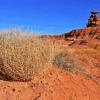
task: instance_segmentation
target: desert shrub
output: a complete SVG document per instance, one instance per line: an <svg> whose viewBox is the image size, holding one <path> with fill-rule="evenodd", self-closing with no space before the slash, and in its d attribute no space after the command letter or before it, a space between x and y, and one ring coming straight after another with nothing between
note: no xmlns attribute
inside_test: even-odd
<svg viewBox="0 0 100 100"><path fill-rule="evenodd" d="M61 51L63 52L56 53L56 54L53 61L53 65L56 66L61 69L72 73L74 74L81 68L79 68L77 63L75 62L77 61L74 61L68 52Z"/></svg>
<svg viewBox="0 0 100 100"><path fill-rule="evenodd" d="M51 39L47 38L42 39L41 37L34 35L35 36L23 35L21 34L25 34L20 30L12 30L10 31L4 31L0 33L0 77L4 78L2 79L7 79L17 81L26 81L31 80L34 76L43 71L45 71L50 67L52 63L52 59L54 55L55 47L55 43L50 40Z"/></svg>
<svg viewBox="0 0 100 100"><path fill-rule="evenodd" d="M96 79L95 75L91 75L93 74L87 72L86 69L85 70L81 64L80 66L80 63L73 59L75 51L71 51L70 53L70 48L69 50L60 51L60 52L55 54L57 55L55 56L53 61L53 65L63 70L64 71L66 71L72 74L76 75L78 72L81 76L82 75L94 81Z"/></svg>

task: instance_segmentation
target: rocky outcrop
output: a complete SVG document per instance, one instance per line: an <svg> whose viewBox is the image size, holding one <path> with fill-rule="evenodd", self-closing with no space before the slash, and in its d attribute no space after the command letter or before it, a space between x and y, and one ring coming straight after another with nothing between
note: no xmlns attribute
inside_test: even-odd
<svg viewBox="0 0 100 100"><path fill-rule="evenodd" d="M89 27L81 29L75 30L70 31L72 32L68 32L64 34L60 35L45 35L41 37L43 38L47 38L47 37L54 40L64 40L68 41L66 40L70 41L74 41L79 40L77 41L81 40L79 41L84 40L94 39L98 40L96 39L100 40L100 26L96 27Z"/></svg>
<svg viewBox="0 0 100 100"><path fill-rule="evenodd" d="M67 33L65 33L65 39L67 40L71 40L82 39L86 39L84 40L89 39L100 39L100 26L98 27L90 27L77 30L72 30L71 32Z"/></svg>
<svg viewBox="0 0 100 100"><path fill-rule="evenodd" d="M89 19L88 20L87 27L93 27L100 26L100 17L98 15L99 12L91 12L91 15Z"/></svg>

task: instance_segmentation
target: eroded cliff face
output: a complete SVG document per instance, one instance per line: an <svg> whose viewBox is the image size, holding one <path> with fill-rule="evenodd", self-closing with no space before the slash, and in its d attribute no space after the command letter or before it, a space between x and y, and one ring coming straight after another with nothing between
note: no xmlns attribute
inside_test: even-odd
<svg viewBox="0 0 100 100"><path fill-rule="evenodd" d="M96 27L89 27L75 30L73 30L70 32L65 33L65 34L58 35L54 36L56 35L51 36L53 35L45 36L41 36L47 38L48 37L54 40L67 40L65 41L69 40L74 41L74 40L78 40L82 39L83 40L96 39L100 39L100 26Z"/></svg>
<svg viewBox="0 0 100 100"><path fill-rule="evenodd" d="M98 27L90 27L77 30L72 30L71 32L65 33L65 39L75 39L73 40L78 39L100 39L100 26Z"/></svg>

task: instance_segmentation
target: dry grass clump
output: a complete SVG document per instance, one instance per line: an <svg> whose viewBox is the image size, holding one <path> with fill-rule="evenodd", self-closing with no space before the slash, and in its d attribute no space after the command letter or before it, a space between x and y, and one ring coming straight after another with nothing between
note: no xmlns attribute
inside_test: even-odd
<svg viewBox="0 0 100 100"><path fill-rule="evenodd" d="M62 51L62 53L60 50L60 52L55 55L57 56L55 56L53 61L53 65L56 66L61 69L72 73L75 74L76 73L78 69L78 65L77 64L71 57L69 53L69 52Z"/></svg>
<svg viewBox="0 0 100 100"><path fill-rule="evenodd" d="M78 73L94 81L96 78L95 76L90 73L85 70L87 69L84 69L84 68L79 62L74 59L73 59L75 55L75 53L76 51L69 49L68 50L64 51L66 50L62 51L59 51L61 52L57 53L53 61L53 65L56 66L64 71L70 72L71 73L75 75Z"/></svg>
<svg viewBox="0 0 100 100"><path fill-rule="evenodd" d="M45 71L50 67L52 63L52 59L54 55L55 47L55 43L53 42L48 38L41 39L43 38L36 36L31 36L23 35L24 33L20 30L12 30L10 31L4 31L0 33L0 77L3 79L8 79L18 81L26 81L30 80L36 75L40 72ZM28 34L30 34L29 32Z"/></svg>

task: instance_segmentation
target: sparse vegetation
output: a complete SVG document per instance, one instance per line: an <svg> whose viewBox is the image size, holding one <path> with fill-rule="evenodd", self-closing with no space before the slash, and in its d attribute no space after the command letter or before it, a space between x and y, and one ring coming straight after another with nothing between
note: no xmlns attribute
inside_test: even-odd
<svg viewBox="0 0 100 100"><path fill-rule="evenodd" d="M57 44L48 37L41 37L34 35L32 36L27 34L33 34L29 32L23 32L20 30L9 30L11 31L6 31L0 32L0 79L7 80L22 81L26 81L30 80L36 75L41 72L46 71L49 67L53 65L58 67L65 71L67 71L73 74L79 73L82 75L92 79L93 80L95 80L95 76L90 73L87 72L77 61L73 59L75 56L79 58L82 61L87 63L89 58L97 59L99 62L100 58L99 56L100 54L100 50L96 49L98 48L93 48L78 50L70 49L64 50L60 50L60 47L56 48ZM99 69L99 63L98 63L96 65Z"/></svg>
<svg viewBox="0 0 100 100"><path fill-rule="evenodd" d="M53 61L53 64L64 71L70 72L71 73L75 75L78 73L94 81L95 81L96 78L95 75L92 74L86 71L86 69L83 69L85 68L81 65L80 64L79 62L73 59L75 55L74 55L76 51L72 50L74 51L71 50L73 52L70 52L70 49L68 50L60 52L62 51L59 52L61 53L57 53Z"/></svg>
<svg viewBox="0 0 100 100"><path fill-rule="evenodd" d="M20 30L13 30L9 31L4 31L0 33L0 75L1 79L9 80L20 81L26 81L31 80L34 76L43 71L45 71L50 67L52 63L52 59L54 55L55 45L54 41L53 43L49 38L41 38L35 35L34 36L24 35L24 33ZM29 31L28 34L30 34Z"/></svg>
<svg viewBox="0 0 100 100"><path fill-rule="evenodd" d="M66 52L62 51L62 52L57 53L53 61L53 65L54 65L63 70L70 72L74 74L77 72L77 68L78 68L76 61L75 63L73 59L72 60L68 52Z"/></svg>

